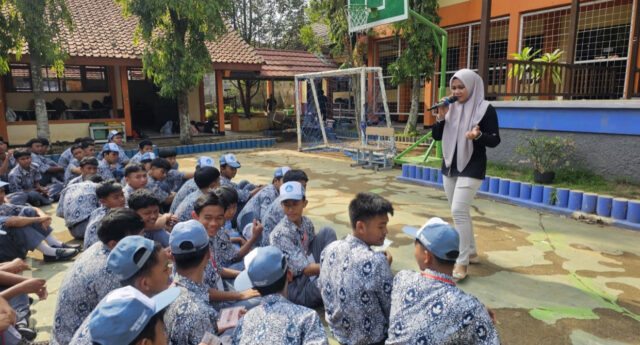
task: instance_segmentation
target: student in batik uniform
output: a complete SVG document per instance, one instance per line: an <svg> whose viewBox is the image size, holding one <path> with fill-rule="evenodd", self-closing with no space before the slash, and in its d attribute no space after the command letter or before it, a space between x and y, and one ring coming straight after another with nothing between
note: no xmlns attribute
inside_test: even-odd
<svg viewBox="0 0 640 345"><path fill-rule="evenodd" d="M23 205L28 203L35 206L48 205L53 202L52 197L57 197L62 189L61 183L53 183L45 188L40 183L42 176L39 170L38 165L32 162L32 156L30 152L24 149L17 149L13 155L17 164L11 171L8 176L9 188L10 194L7 196L12 204Z"/></svg>
<svg viewBox="0 0 640 345"><path fill-rule="evenodd" d="M177 152L172 149L159 149L158 156L165 159L170 163L171 169L167 171L167 176L165 181L173 192L178 192L185 180L190 179L194 177L194 172L182 172L178 170L177 156Z"/></svg>
<svg viewBox="0 0 640 345"><path fill-rule="evenodd" d="M122 190L122 185L112 179L101 182L96 188L96 195L101 205L101 206L92 211L85 231L83 248L86 250L94 244L99 241L98 232L99 225L104 216L108 213L110 209L125 207L125 201L124 194Z"/></svg>
<svg viewBox="0 0 640 345"><path fill-rule="evenodd" d="M264 228L260 245L265 246L269 245L269 241L270 233L281 220L286 217L282 207L280 198L278 197L266 208L266 212L262 212L261 217L261 222ZM294 169L287 172L283 178L283 184L292 181L298 182L306 189L308 181L308 178L305 172L301 170Z"/></svg>
<svg viewBox="0 0 640 345"><path fill-rule="evenodd" d="M135 210L145 223L144 232L145 237L154 241L161 243L164 248L168 247L169 243L169 231L178 222L178 218L168 213L161 215L159 213L159 201L151 191L143 188L132 193L127 201L129 208Z"/></svg>
<svg viewBox="0 0 640 345"><path fill-rule="evenodd" d="M119 153L117 164L117 168L121 169L128 164L129 158L126 154L125 150L121 147L124 143L124 137L123 133L116 130L113 130L109 132L107 139L108 141L103 147L102 153L107 150L112 150L109 144L112 144L116 145L117 150Z"/></svg>
<svg viewBox="0 0 640 345"><path fill-rule="evenodd" d="M85 155L84 150L80 145L73 145L71 148L73 158L69 162L65 169L64 176L64 180L65 186L72 179L80 175L79 162Z"/></svg>
<svg viewBox="0 0 640 345"><path fill-rule="evenodd" d="M148 176L145 168L143 164L139 162L128 163L124 170L125 178L125 185L123 191L127 200L132 193L137 190L146 188L148 180Z"/></svg>
<svg viewBox="0 0 640 345"><path fill-rule="evenodd" d="M123 174L117 165L118 165L119 149L117 145L112 143L109 143L104 146L102 153L102 160L100 160L98 168L98 174L102 176L104 180L114 178L119 181Z"/></svg>
<svg viewBox="0 0 640 345"><path fill-rule="evenodd" d="M96 192L97 183L102 182L102 178L98 175L90 175L86 181L69 185L62 191L56 212L56 216L64 218L65 224L74 238L80 240L84 239L85 232L92 212L100 206Z"/></svg>
<svg viewBox="0 0 640 345"><path fill-rule="evenodd" d="M176 193L171 191L168 184L166 183L167 171L170 170L170 165L168 161L162 158L156 158L151 163L148 175L147 189L151 190L161 202L161 212L169 209L174 197Z"/></svg>
<svg viewBox="0 0 640 345"><path fill-rule="evenodd" d="M199 189L186 197L180 204L175 211L175 215L178 219L178 221L185 221L193 219L194 204L196 199L202 194L214 189L219 186L220 176L219 171L213 167L206 167L197 170L194 177L194 180Z"/></svg>
<svg viewBox="0 0 640 345"><path fill-rule="evenodd" d="M97 175L97 171L99 163L97 159L91 156L92 157L84 157L79 163L80 170L81 174L75 178L71 179L67 184L67 186L82 182L88 179L89 176L95 175L99 176L102 182L102 176Z"/></svg>
<svg viewBox="0 0 640 345"><path fill-rule="evenodd" d="M44 157L43 154L47 151L49 144L48 140L40 138L36 138L29 140L26 144L26 146L31 152L32 163L36 164L40 173L42 178L39 182L43 185L45 185L62 182L64 178L64 168L56 163L52 160Z"/></svg>
<svg viewBox="0 0 640 345"><path fill-rule="evenodd" d="M60 156L58 160L58 164L65 168L66 168L69 163L73 158L72 151L71 153L71 148L75 145L80 145L87 138L82 138L80 137L75 139L71 147L67 148Z"/></svg>
<svg viewBox="0 0 640 345"><path fill-rule="evenodd" d="M190 194L198 190L198 188L193 178L192 178L183 183L183 184L176 194L170 208L169 212L175 214L175 210L181 202L186 197ZM198 160L196 164L196 171L201 168L208 167L215 167L215 161L209 157L201 156Z"/></svg>
<svg viewBox="0 0 640 345"><path fill-rule="evenodd" d="M154 146L152 142L153 141L147 140L146 139L139 142L139 151L129 160L129 164L141 162L141 158L144 153L151 152L151 154L154 150Z"/></svg>

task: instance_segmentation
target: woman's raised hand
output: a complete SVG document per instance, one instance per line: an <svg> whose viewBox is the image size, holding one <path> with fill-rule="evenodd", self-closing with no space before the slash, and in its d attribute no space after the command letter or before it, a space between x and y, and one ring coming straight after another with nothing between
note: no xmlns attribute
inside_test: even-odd
<svg viewBox="0 0 640 345"><path fill-rule="evenodd" d="M481 133L479 125L476 125L471 131L467 131L465 134L466 138L470 140L473 140L477 138Z"/></svg>
<svg viewBox="0 0 640 345"><path fill-rule="evenodd" d="M447 114L449 110L449 106L448 105L446 106L442 106L437 108L437 120L440 121L444 120L446 115ZM446 97L442 97L439 102L443 102L448 98Z"/></svg>

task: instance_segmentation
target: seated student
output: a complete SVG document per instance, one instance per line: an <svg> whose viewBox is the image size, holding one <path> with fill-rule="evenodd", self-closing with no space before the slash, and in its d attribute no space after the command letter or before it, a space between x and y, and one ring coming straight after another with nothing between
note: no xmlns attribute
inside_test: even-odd
<svg viewBox="0 0 640 345"><path fill-rule="evenodd" d="M147 152L149 153L144 153L140 158L140 163L143 164L144 167L147 172L150 170L152 161L157 158L155 154L152 152Z"/></svg>
<svg viewBox="0 0 640 345"><path fill-rule="evenodd" d="M117 168L122 168L128 164L129 158L122 147L124 143L124 138L123 133L116 130L109 131L107 138L108 142L103 146L103 153L108 150L113 150L112 144L116 145L119 156L118 154Z"/></svg>
<svg viewBox="0 0 640 345"><path fill-rule="evenodd" d="M47 292L45 279L39 278L29 278L13 273L0 270L0 297L7 301L15 316L15 321L12 323L19 334L16 335L11 332L2 333L2 338L3 344L19 344L20 339L34 340L37 334L34 329L29 327L29 319L31 315L29 294L36 294L40 300L46 299L48 294Z"/></svg>
<svg viewBox="0 0 640 345"><path fill-rule="evenodd" d="M96 243L82 253L68 270L59 289L50 341L50 345L68 344L76 331L84 320L96 306L99 301L111 291L121 286L118 276L113 274L107 264L108 256L117 243L125 237L132 235L140 235L144 226L142 219L132 210L124 208L118 208L110 211L99 224L98 235L100 242Z"/></svg>
<svg viewBox="0 0 640 345"><path fill-rule="evenodd" d="M241 241L241 246L238 248L232 243L237 242L230 236L235 235L239 238L238 234L233 232L230 224L237 210L238 198L237 192L230 185L217 187L213 192L219 197L225 208L225 227L218 232L214 238L212 243L215 250L215 257L222 267L240 271L244 269L243 259L245 255L249 253L253 246L262 234L263 228L259 221L253 219L247 231L251 231L252 235L248 241Z"/></svg>
<svg viewBox="0 0 640 345"><path fill-rule="evenodd" d="M168 252L158 243L140 236L127 236L117 243L109 255L107 265L120 281L123 287L133 288L148 297L152 297L163 292L169 288L171 271ZM82 323L73 336L70 345L92 345L89 323L94 314L114 293L121 289L116 289L105 297L96 308ZM178 288L174 288L176 297L179 293Z"/></svg>
<svg viewBox="0 0 640 345"><path fill-rule="evenodd" d="M272 183L266 186L252 198L248 201L244 207L239 213L237 218L239 223L238 226L238 231L242 231L244 226L254 219L260 220L262 215L276 198L279 196L279 187L282 185L284 176L291 168L284 166L286 167L280 167L276 169ZM251 233L243 234L245 239L250 239ZM243 223L246 217L251 219L246 219L246 223ZM262 242L260 238L257 242L258 243Z"/></svg>
<svg viewBox="0 0 640 345"><path fill-rule="evenodd" d="M73 158L68 164L65 169L64 176L64 183L67 184L72 179L80 175L79 162L85 155L84 149L79 145L74 144L71 148Z"/></svg>
<svg viewBox="0 0 640 345"><path fill-rule="evenodd" d="M219 171L213 167L206 167L197 170L194 177L194 180L199 189L186 197L175 210L175 214L179 221L185 221L191 219L194 208L195 201L200 195L212 190L219 186L220 176Z"/></svg>
<svg viewBox="0 0 640 345"><path fill-rule="evenodd" d="M178 222L178 218L168 213L160 215L159 210L160 202L151 191L143 188L132 193L128 199L128 204L129 208L135 210L145 223L144 232L145 237L157 242L161 243L164 248L168 247L169 243L169 231Z"/></svg>
<svg viewBox="0 0 640 345"><path fill-rule="evenodd" d="M99 240L98 233L99 224L103 218L111 209L125 207L126 203L122 189L122 185L113 179L109 179L100 183L96 188L96 195L101 205L101 206L92 211L84 234L84 241L83 248L86 250Z"/></svg>
<svg viewBox="0 0 640 345"><path fill-rule="evenodd" d="M61 183L53 183L45 188L40 183L42 176L36 164L31 161L32 157L30 152L24 149L17 149L14 154L17 164L11 171L8 176L9 180L9 188L10 194L7 196L12 204L23 205L27 203L36 206L52 204L53 200L50 197L57 197L62 189Z"/></svg>
<svg viewBox="0 0 640 345"><path fill-rule="evenodd" d="M14 149L9 149L7 144L2 136L0 136L0 179L6 181L8 180L8 174L16 164L13 155Z"/></svg>
<svg viewBox="0 0 640 345"><path fill-rule="evenodd" d="M238 279L247 279L259 292L263 299L262 305L248 311L240 321L234 332L233 345L272 344L294 344L298 345L309 344L328 344L328 340L318 314L313 310L293 303L286 299L288 283L293 280L293 273L288 269L287 260L283 254L277 247L269 246L258 249L256 256L249 264L247 268Z"/></svg>
<svg viewBox="0 0 640 345"><path fill-rule="evenodd" d="M170 163L171 169L167 171L166 181L169 186L173 192L177 192L185 181L194 177L194 172L182 172L178 170L177 157L177 152L173 149L160 149L158 155L160 158L164 158Z"/></svg>
<svg viewBox="0 0 640 345"><path fill-rule="evenodd" d="M261 246L265 246L269 245L269 240L270 234L275 227L282 219L286 217L283 209L281 205L281 201L278 196L266 209L266 212L262 212L261 217L261 222L264 228L262 236L262 241ZM299 182L305 190L309 179L304 171L295 169L287 172L283 178L283 184L291 181Z"/></svg>
<svg viewBox="0 0 640 345"><path fill-rule="evenodd" d="M248 309L260 303L259 299L253 298L259 296L258 292L252 289L248 289L243 291L225 291L225 289L222 278L229 279L235 279L240 271L222 267L217 258L215 244L215 238L224 223L224 215L225 211L223 203L214 192L208 192L199 196L196 200L194 208L193 218L203 225L207 233L210 252L210 257L204 271L204 283L208 288L208 300L214 303L217 309L232 305L243 306Z"/></svg>
<svg viewBox="0 0 640 345"><path fill-rule="evenodd" d="M422 272L403 270L394 277L391 299L391 306L387 344L427 343L442 344L500 344L498 334L493 324L495 320L492 312L473 296L466 294L456 286L452 274L455 263L459 253L459 234L455 229L439 218L431 218L422 228L404 227L403 231L415 240L415 258Z"/></svg>
<svg viewBox="0 0 640 345"><path fill-rule="evenodd" d="M0 262L11 261L17 258L24 259L28 251L32 251L36 249L43 253L44 261L47 262L64 261L69 260L78 253L78 246L65 244L54 237L50 226L52 221L51 217L38 208L28 206L14 205L5 203L5 194L4 187L8 184L0 180Z"/></svg>
<svg viewBox="0 0 640 345"><path fill-rule="evenodd" d="M54 179L59 182L63 181L64 172L64 168L53 161L44 157L43 155L48 148L49 143L48 140L41 138L33 138L26 143L26 147L31 151L32 163L37 165L42 177L40 184L46 185L55 182Z"/></svg>
<svg viewBox="0 0 640 345"><path fill-rule="evenodd" d="M161 211L168 210L176 193L171 191L165 180L167 175L167 171L171 169L168 161L162 158L156 158L151 163L150 168L148 171L148 180L146 188L152 191L161 202Z"/></svg>
<svg viewBox="0 0 640 345"><path fill-rule="evenodd" d="M71 150L71 148L75 145L80 145L87 138L79 137L74 140L72 146L66 149L60 156L58 160L58 164L65 168L66 168L70 161L72 160L73 156Z"/></svg>
<svg viewBox="0 0 640 345"><path fill-rule="evenodd" d="M96 192L96 188L98 183L102 182L102 178L98 175L90 175L86 181L69 185L62 191L56 212L56 216L64 218L65 224L71 234L75 239L82 240L84 237L91 213L100 206Z"/></svg>
<svg viewBox="0 0 640 345"><path fill-rule="evenodd" d="M194 192L199 190L193 178L187 180L178 191L172 202L169 212L175 214L175 210L185 197ZM196 164L196 171L201 168L208 167L215 167L214 160L210 158L205 156L200 156Z"/></svg>
<svg viewBox="0 0 640 345"><path fill-rule="evenodd" d="M96 150L94 141L90 138L85 138L85 140L80 144L83 149L85 152L85 157L96 157Z"/></svg>
<svg viewBox="0 0 640 345"><path fill-rule="evenodd" d="M238 183L230 182L237 175L237 169L241 167L241 165L233 154L229 153L222 156L219 161L220 165L221 181L221 186L230 185L238 192L240 205L242 206L252 197L259 192L262 187L263 186L257 187L245 180L243 180Z"/></svg>
<svg viewBox="0 0 640 345"><path fill-rule="evenodd" d="M164 316L164 321L168 337L168 344L177 345L198 345L207 331L213 334L218 332L217 322L219 317L218 311L209 303L208 288L203 279L205 266L210 263L210 253L208 237L203 225L194 220L178 223L174 228L170 236L170 247L171 257L175 267L173 285L181 289L180 295L167 309Z"/></svg>
<svg viewBox="0 0 640 345"><path fill-rule="evenodd" d="M119 149L117 145L112 143L109 143L104 146L102 153L102 160L100 160L98 168L98 174L102 176L105 180L113 178L120 180L122 174L118 166Z"/></svg>
<svg viewBox="0 0 640 345"><path fill-rule="evenodd" d="M79 163L80 171L80 175L70 180L67 184L67 186L82 182L87 180L89 176L95 175L99 176L102 181L102 177L99 175L97 175L97 171L99 163L95 157L91 156L92 157L84 157Z"/></svg>
<svg viewBox="0 0 640 345"><path fill-rule="evenodd" d="M321 295L315 281L320 272L320 255L326 246L337 239L335 231L328 227L323 228L316 234L312 223L307 217L303 216L303 211L308 202L305 197L305 190L299 182L287 182L280 187L280 198L282 207L286 215L276 226L270 234L270 244L276 246L285 253L289 266L293 273L294 277L288 288L288 299L297 304L313 308L322 305Z"/></svg>
<svg viewBox="0 0 640 345"><path fill-rule="evenodd" d="M134 163L140 162L141 158L143 154L148 152L153 153L154 149L154 145L153 145L152 141L148 140L144 140L140 141L138 145L139 147L139 151L129 160L129 164Z"/></svg>
<svg viewBox="0 0 640 345"><path fill-rule="evenodd" d="M143 164L139 162L134 162L127 165L124 170L125 178L125 185L123 189L124 195L127 200L132 193L137 190L146 188L148 176Z"/></svg>
<svg viewBox="0 0 640 345"><path fill-rule="evenodd" d="M384 344L387 334L393 277L390 267L392 259L388 252L375 252L369 247L383 245L388 229L389 214L393 215L393 208L390 202L373 193L358 193L349 205L349 211L352 233L344 239L329 244L322 253L320 261L320 274L318 278L318 285L321 289L327 323L334 337L342 344Z"/></svg>

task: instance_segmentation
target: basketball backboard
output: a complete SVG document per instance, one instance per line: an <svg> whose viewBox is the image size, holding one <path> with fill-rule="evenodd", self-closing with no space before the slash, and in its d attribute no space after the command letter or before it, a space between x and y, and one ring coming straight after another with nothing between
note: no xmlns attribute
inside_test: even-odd
<svg viewBox="0 0 640 345"><path fill-rule="evenodd" d="M349 24L349 32L365 31L367 29L377 26L404 20L408 18L409 11L408 0L349 0L348 16Z"/></svg>

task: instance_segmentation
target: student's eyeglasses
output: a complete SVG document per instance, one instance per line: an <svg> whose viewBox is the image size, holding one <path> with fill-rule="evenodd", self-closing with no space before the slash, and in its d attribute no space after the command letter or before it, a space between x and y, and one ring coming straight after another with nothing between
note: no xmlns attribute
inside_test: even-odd
<svg viewBox="0 0 640 345"><path fill-rule="evenodd" d="M465 88L464 86L458 87L454 87L456 86L449 88L453 91L458 90L464 90Z"/></svg>

